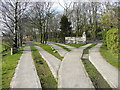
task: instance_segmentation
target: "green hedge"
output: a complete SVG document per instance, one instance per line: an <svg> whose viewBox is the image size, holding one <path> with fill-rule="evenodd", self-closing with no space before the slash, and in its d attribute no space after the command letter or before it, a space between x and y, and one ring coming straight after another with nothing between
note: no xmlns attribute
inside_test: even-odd
<svg viewBox="0 0 120 90"><path fill-rule="evenodd" d="M105 28L102 32L102 37L104 42L102 43L106 46L107 46L106 39L106 34L108 30L105 30Z"/></svg>
<svg viewBox="0 0 120 90"><path fill-rule="evenodd" d="M106 35L106 39L107 49L108 49L114 53L118 53L119 49L118 51L119 46L118 48L119 44L118 46L118 28L111 28L111 29L107 31Z"/></svg>

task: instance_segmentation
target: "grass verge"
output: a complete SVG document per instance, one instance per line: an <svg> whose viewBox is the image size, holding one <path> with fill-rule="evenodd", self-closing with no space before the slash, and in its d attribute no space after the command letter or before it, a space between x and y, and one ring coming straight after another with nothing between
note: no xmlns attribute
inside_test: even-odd
<svg viewBox="0 0 120 90"><path fill-rule="evenodd" d="M88 74L88 75L90 78L93 84L96 89L97 90L100 88L109 88L109 90L112 90L108 83L106 81L102 76L97 70L94 66L89 60L90 59L84 59L83 57L81 58L85 68ZM93 44L91 45L85 49L83 50L83 54L88 54L89 53L89 49L96 45L97 44Z"/></svg>
<svg viewBox="0 0 120 90"><path fill-rule="evenodd" d="M10 48L11 46L6 43L5 43L1 41L0 42L0 52L4 51Z"/></svg>
<svg viewBox="0 0 120 90"><path fill-rule="evenodd" d="M64 44L67 45L72 46L78 48L81 46L86 45L85 43L80 43L76 44L70 43L72 44Z"/></svg>
<svg viewBox="0 0 120 90"><path fill-rule="evenodd" d="M2 41L0 39L0 51L1 53L4 48L2 46Z"/></svg>
<svg viewBox="0 0 120 90"><path fill-rule="evenodd" d="M38 50L33 46L31 46L32 55L35 65L35 66L37 70L38 75L43 89L44 90L44 88L56 88L57 90L57 83L50 70L47 64L43 58L41 56Z"/></svg>
<svg viewBox="0 0 120 90"><path fill-rule="evenodd" d="M115 67L118 68L118 54L113 53L109 50L108 50L106 46L102 45L100 48L100 52L103 57L104 57L106 61Z"/></svg>
<svg viewBox="0 0 120 90"><path fill-rule="evenodd" d="M0 90L2 89L2 55L0 53Z"/></svg>
<svg viewBox="0 0 120 90"><path fill-rule="evenodd" d="M83 54L88 54L89 53L89 49L95 46L96 45L98 44L94 43L93 44L89 46L85 49L83 50Z"/></svg>
<svg viewBox="0 0 120 90"><path fill-rule="evenodd" d="M72 51L70 49L66 47L59 44L55 43L55 45L59 46L69 52Z"/></svg>
<svg viewBox="0 0 120 90"><path fill-rule="evenodd" d="M53 51L50 45L46 44L42 44L38 42L31 41L31 42L36 44L45 50L49 53L56 57L57 58L61 60L64 58L61 56L60 55L58 52L53 52Z"/></svg>
<svg viewBox="0 0 120 90"><path fill-rule="evenodd" d="M10 87L10 83L15 71L15 69L18 63L18 59L19 60L21 55L23 51L23 48L25 47L22 47L18 49L18 52L12 55L11 56L10 52L5 56L2 57L2 88L9 88Z"/></svg>

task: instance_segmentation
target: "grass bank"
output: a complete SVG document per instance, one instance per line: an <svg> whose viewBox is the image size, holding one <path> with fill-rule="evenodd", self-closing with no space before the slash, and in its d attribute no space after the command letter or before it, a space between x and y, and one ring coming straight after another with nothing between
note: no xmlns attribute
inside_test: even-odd
<svg viewBox="0 0 120 90"><path fill-rule="evenodd" d="M1 53L3 49L2 45L2 41L0 41L0 51Z"/></svg>
<svg viewBox="0 0 120 90"><path fill-rule="evenodd" d="M114 53L113 53L109 50L108 50L106 46L102 45L100 48L100 52L103 57L104 57L106 61L117 68L118 68L118 54Z"/></svg>
<svg viewBox="0 0 120 90"><path fill-rule="evenodd" d="M50 70L47 64L43 58L41 56L38 50L33 46L31 46L32 56L36 67L39 78L43 89L44 90L44 88L56 88L57 90L57 83Z"/></svg>
<svg viewBox="0 0 120 90"><path fill-rule="evenodd" d="M76 44L70 43L72 44L68 43L70 44L64 44L67 45L72 46L78 48L84 45L87 45L84 43L80 43Z"/></svg>
<svg viewBox="0 0 120 90"><path fill-rule="evenodd" d="M95 46L96 45L98 44L94 43L93 44L89 46L85 49L83 50L83 54L89 54L89 49Z"/></svg>
<svg viewBox="0 0 120 90"><path fill-rule="evenodd" d="M55 43L55 45L59 46L69 52L72 51L70 49L66 47L59 44Z"/></svg>
<svg viewBox="0 0 120 90"><path fill-rule="evenodd" d="M5 47L6 45L1 42L3 41L0 41L0 52L4 51L6 48Z"/></svg>
<svg viewBox="0 0 120 90"><path fill-rule="evenodd" d="M0 90L2 90L2 70L0 70ZM0 67L1 69L1 65L0 63Z"/></svg>
<svg viewBox="0 0 120 90"><path fill-rule="evenodd" d="M85 68L88 74L88 75L90 78L93 84L96 89L97 90L101 88L109 88L109 90L112 90L108 83L106 81L102 76L97 70L94 66L89 60L89 58L86 59L82 57L83 58L81 58ZM93 44L91 45L85 49L83 51L83 56L85 54L89 54L89 49L96 45L97 44Z"/></svg>
<svg viewBox="0 0 120 90"><path fill-rule="evenodd" d="M42 43L32 41L32 43L35 43L36 44L45 50L49 53L53 55L57 58L61 60L64 58L61 56L60 55L58 52L53 52L53 51L50 45L46 44L40 44Z"/></svg>
<svg viewBox="0 0 120 90"><path fill-rule="evenodd" d="M11 46L4 42L0 41L0 52L10 49Z"/></svg>
<svg viewBox="0 0 120 90"><path fill-rule="evenodd" d="M2 88L9 88L10 87L10 83L15 71L15 69L18 63L18 59L19 60L22 53L24 49L24 47L22 47L18 49L18 52L12 55L11 55L9 51L7 55L2 57Z"/></svg>

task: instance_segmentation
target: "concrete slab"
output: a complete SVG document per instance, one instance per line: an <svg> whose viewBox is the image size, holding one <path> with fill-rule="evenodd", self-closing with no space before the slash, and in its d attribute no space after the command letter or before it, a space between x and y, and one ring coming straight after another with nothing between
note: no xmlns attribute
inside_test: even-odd
<svg viewBox="0 0 120 90"><path fill-rule="evenodd" d="M35 46L38 50L42 57L47 63L52 73L56 80L58 79L58 72L61 62L61 60L57 59L57 58L46 51L40 47L39 46Z"/></svg>
<svg viewBox="0 0 120 90"><path fill-rule="evenodd" d="M13 76L12 80L10 84L10 88L41 88L41 85L38 77L34 63L32 57L30 47L28 44L25 48L25 49L22 55L16 68L15 71L14 78Z"/></svg>
<svg viewBox="0 0 120 90"><path fill-rule="evenodd" d="M87 73L81 60L82 53L84 48L85 48L90 45L91 44L87 45L86 45L80 48L74 49L73 47L74 51L72 51L66 54L63 60L59 71L58 86L60 88L94 88L94 87L90 79L89 78Z"/></svg>
<svg viewBox="0 0 120 90"><path fill-rule="evenodd" d="M91 62L101 74L103 77L108 83L112 88L117 88L118 86L118 69L114 67L110 64L107 62L106 61L101 55L99 51L100 47L102 44L103 43L100 43L98 44L94 47L90 49L89 54L89 59Z"/></svg>

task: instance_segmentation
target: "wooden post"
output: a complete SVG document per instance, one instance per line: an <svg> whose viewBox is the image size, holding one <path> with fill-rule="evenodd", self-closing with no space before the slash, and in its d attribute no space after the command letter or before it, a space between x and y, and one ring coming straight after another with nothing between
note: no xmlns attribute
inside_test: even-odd
<svg viewBox="0 0 120 90"><path fill-rule="evenodd" d="M11 48L11 55L13 55L13 48Z"/></svg>

